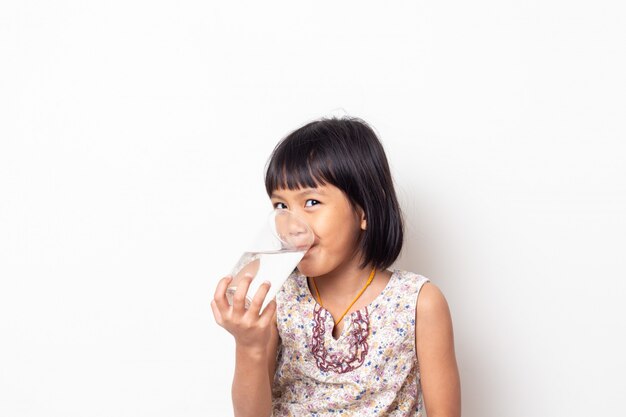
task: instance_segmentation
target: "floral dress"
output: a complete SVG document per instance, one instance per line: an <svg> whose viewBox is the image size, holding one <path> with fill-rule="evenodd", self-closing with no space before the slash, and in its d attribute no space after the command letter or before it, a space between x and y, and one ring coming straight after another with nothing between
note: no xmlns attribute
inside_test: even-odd
<svg viewBox="0 0 626 417"><path fill-rule="evenodd" d="M415 312L418 295L422 285L430 280L423 276L395 268L386 287L370 304L345 316L341 335L336 339L331 335L335 324L332 315L317 303L307 284L307 278L296 269L283 284L276 296L277 308L277 323L280 339L272 389L273 417L330 416L407 416L420 417L424 416L419 367L415 347Z"/></svg>

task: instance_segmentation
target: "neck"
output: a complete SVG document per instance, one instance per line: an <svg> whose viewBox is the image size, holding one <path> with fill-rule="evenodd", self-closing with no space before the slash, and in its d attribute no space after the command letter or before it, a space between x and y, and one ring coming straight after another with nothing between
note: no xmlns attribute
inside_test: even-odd
<svg viewBox="0 0 626 417"><path fill-rule="evenodd" d="M345 300L353 297L365 286L373 267L371 264L363 268L359 268L359 259L348 262L339 266L326 274L314 277L316 285L323 300L341 302L345 302ZM311 277L309 281L311 284ZM314 289L313 294L315 295Z"/></svg>

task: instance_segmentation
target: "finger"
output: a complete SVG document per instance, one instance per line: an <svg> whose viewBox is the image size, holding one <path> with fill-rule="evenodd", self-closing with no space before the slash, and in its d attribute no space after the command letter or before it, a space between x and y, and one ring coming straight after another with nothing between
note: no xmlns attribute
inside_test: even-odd
<svg viewBox="0 0 626 417"><path fill-rule="evenodd" d="M222 316L215 300L212 300L210 305L216 322L219 326L223 327L223 321Z"/></svg>
<svg viewBox="0 0 626 417"><path fill-rule="evenodd" d="M265 308L261 314L259 321L262 323L259 324L265 325L269 324L273 320L275 320L275 314L277 307L276 301L274 297L266 306Z"/></svg>
<svg viewBox="0 0 626 417"><path fill-rule="evenodd" d="M261 309L263 303L269 291L271 284L269 281L264 281L258 289L251 302L250 306L248 310L248 314L252 314L253 315L258 316Z"/></svg>
<svg viewBox="0 0 626 417"><path fill-rule="evenodd" d="M239 280L237 284L237 288L233 296L233 313L239 315L243 315L245 312L245 305L246 295L248 291L251 282L254 277L249 273L245 273L244 277Z"/></svg>
<svg viewBox="0 0 626 417"><path fill-rule="evenodd" d="M214 296L214 300L219 310L224 312L228 310L229 306L228 301L226 297L226 290L231 282L233 278L232 276L226 276L220 280L216 289Z"/></svg>

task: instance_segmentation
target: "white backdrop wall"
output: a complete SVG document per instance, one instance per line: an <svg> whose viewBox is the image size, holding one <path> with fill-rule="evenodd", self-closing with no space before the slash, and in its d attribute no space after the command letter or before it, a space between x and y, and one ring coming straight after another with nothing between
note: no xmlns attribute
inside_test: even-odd
<svg viewBox="0 0 626 417"><path fill-rule="evenodd" d="M626 342L624 332L626 204L625 129L626 93L626 23L621 2L539 1L355 2L121 1L6 1L0 8L0 416L231 416L230 390L234 366L234 340L214 322L209 304L217 281L230 270L242 249L242 235L271 207L263 188L263 167L278 139L308 121L321 116L347 114L363 118L374 126L386 148L407 222L406 246L396 266L428 276L446 295L453 317L465 417L496 417L621 415L623 404Z"/></svg>

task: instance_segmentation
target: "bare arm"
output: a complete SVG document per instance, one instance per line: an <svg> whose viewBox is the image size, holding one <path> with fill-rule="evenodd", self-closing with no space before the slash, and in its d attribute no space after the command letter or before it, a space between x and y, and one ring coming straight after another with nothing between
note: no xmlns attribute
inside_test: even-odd
<svg viewBox="0 0 626 417"><path fill-rule="evenodd" d="M235 372L232 387L232 398L234 414L237 417L253 416L257 417L261 416L265 417L269 417L272 411L271 392L271 386L267 375L268 355L268 351L255 351L242 348L236 348L236 355Z"/></svg>
<svg viewBox="0 0 626 417"><path fill-rule="evenodd" d="M447 302L438 287L431 283L425 283L420 291L416 311L416 347L420 368L421 383L426 411L429 417L461 417L461 403L460 380L455 355L452 322Z"/></svg>
<svg viewBox="0 0 626 417"><path fill-rule="evenodd" d="M232 387L232 398L235 417L269 417L272 413L271 380L268 375L275 366L278 333L276 327L276 301L272 299L260 315L260 308L269 289L269 285L263 283L252 300L249 309L244 308L244 298L252 278L248 277L240 282L233 297L233 305L229 306L225 294L229 282L227 278L220 281L216 291L215 298L211 304L216 321L221 326L228 330L236 338L236 347L235 372Z"/></svg>
<svg viewBox="0 0 626 417"><path fill-rule="evenodd" d="M274 314L273 324L269 343L267 349L263 351L248 350L244 348L236 348L236 355L235 372L232 387L232 399L235 416L270 416L272 412L272 397L271 388L276 366L276 357L279 341L278 331L276 325L276 314Z"/></svg>

